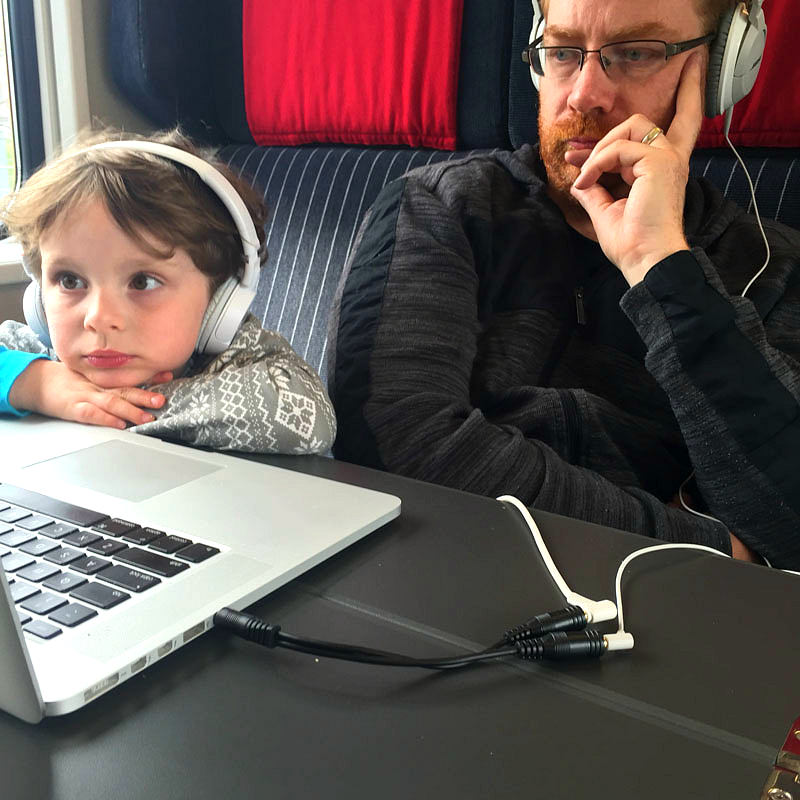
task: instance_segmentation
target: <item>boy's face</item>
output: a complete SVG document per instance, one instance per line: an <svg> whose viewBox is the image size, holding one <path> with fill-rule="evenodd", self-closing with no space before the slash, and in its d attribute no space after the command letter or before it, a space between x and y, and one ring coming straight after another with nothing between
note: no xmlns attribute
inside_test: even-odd
<svg viewBox="0 0 800 800"><path fill-rule="evenodd" d="M170 259L160 259L147 253L117 225L101 200L89 200L62 215L45 231L40 240L42 271L42 297L53 346L60 360L102 388L112 388L145 384L159 372L176 370L186 363L194 349L202 319L210 298L209 281L184 250L178 249ZM162 249L161 242L151 241Z"/></svg>

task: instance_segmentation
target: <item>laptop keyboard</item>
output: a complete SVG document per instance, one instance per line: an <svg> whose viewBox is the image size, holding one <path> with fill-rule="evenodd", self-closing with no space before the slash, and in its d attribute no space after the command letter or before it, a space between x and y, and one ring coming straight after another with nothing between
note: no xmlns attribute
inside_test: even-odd
<svg viewBox="0 0 800 800"><path fill-rule="evenodd" d="M219 553L218 548L67 503L7 484L0 484L0 557L23 630L43 640L53 639L67 628L74 628L103 612L182 573L191 567Z"/></svg>

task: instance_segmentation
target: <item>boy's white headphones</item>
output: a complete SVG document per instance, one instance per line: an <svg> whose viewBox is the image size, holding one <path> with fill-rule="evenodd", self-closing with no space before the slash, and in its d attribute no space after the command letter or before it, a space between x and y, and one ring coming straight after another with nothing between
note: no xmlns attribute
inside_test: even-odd
<svg viewBox="0 0 800 800"><path fill-rule="evenodd" d="M767 29L762 7L763 0L751 0L739 3L723 15L715 40L711 43L706 86L705 116L713 117L725 112L750 92L755 82L761 62L765 45ZM529 40L531 44L543 34L545 23L539 0L532 0L533 22ZM539 86L539 77L531 67L530 72L533 83L538 92Z"/></svg>
<svg viewBox="0 0 800 800"><path fill-rule="evenodd" d="M241 239L245 260L244 273L240 281L234 277L229 278L216 290L205 312L194 351L201 354L215 354L224 351L230 344L241 324L254 298L258 284L260 265L258 250L259 241L252 218L243 200L228 179L208 162L186 151L169 145L144 140L105 141L78 151L74 155L94 150L131 150L154 154L190 167L211 188L224 204L234 221ZM52 347L39 282L32 277L23 297L23 309L26 322L46 346Z"/></svg>

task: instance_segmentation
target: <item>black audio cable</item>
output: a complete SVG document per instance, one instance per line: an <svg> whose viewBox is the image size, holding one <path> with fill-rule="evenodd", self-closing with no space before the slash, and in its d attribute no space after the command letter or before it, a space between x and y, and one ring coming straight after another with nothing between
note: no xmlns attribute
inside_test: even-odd
<svg viewBox="0 0 800 800"><path fill-rule="evenodd" d="M575 631L558 630L541 636L510 641L504 640L499 644L476 653L444 658L424 659L352 645L302 638L283 632L280 626L268 623L250 614L225 608L215 614L214 623L216 627L230 630L246 640L271 648L282 647L318 656L386 666L414 667L439 670L459 668L477 663L512 657L528 660L561 660L601 657L608 649L616 649L607 637L592 629ZM554 624L561 624L561 620L556 620ZM575 620L575 611L570 614Z"/></svg>

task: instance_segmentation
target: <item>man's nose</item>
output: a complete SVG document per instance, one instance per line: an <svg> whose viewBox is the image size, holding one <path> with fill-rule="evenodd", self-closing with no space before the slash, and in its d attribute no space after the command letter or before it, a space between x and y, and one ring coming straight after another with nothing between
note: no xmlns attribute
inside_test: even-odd
<svg viewBox="0 0 800 800"><path fill-rule="evenodd" d="M84 324L85 329L103 333L123 329L125 322L123 304L112 290L96 288L88 296Z"/></svg>
<svg viewBox="0 0 800 800"><path fill-rule="evenodd" d="M578 72L568 98L568 103L571 109L577 112L585 114L602 112L607 113L613 109L617 92L616 86L603 68L600 53L588 53L585 57L583 68Z"/></svg>

